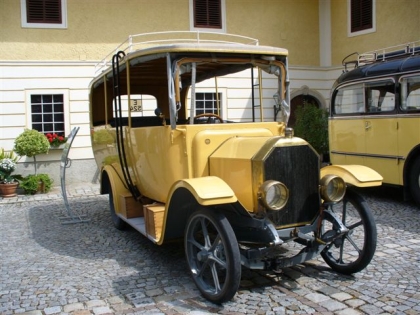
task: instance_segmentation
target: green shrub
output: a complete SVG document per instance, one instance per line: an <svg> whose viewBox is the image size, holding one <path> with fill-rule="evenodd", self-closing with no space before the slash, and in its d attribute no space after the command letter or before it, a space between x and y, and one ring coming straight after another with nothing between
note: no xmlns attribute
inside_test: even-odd
<svg viewBox="0 0 420 315"><path fill-rule="evenodd" d="M18 155L32 157L39 154L44 154L49 152L50 144L47 138L43 134L36 130L30 129L25 129L23 133L22 133L15 139L15 143L14 150Z"/></svg>
<svg viewBox="0 0 420 315"><path fill-rule="evenodd" d="M23 156L33 157L34 161L35 175L37 174L37 168L36 155L41 154L45 154L49 152L50 144L46 136L42 133L36 130L29 129L25 129L23 133L22 133L15 139L15 143L14 150L18 155Z"/></svg>
<svg viewBox="0 0 420 315"><path fill-rule="evenodd" d="M9 152L4 150L4 148L1 148L0 153L0 160L6 159L10 159L11 160L15 163L17 163L20 158L18 155L14 154L14 151L9 151Z"/></svg>
<svg viewBox="0 0 420 315"><path fill-rule="evenodd" d="M296 121L295 125L294 130L295 135L304 139L309 142L314 149L320 154L329 153L328 132L328 113L326 110L319 108L313 104L307 104L304 106L299 106L296 111Z"/></svg>
<svg viewBox="0 0 420 315"><path fill-rule="evenodd" d="M52 185L54 181L50 178L48 174L42 174L32 175L32 174L23 178L20 182L20 183L19 187L23 189L26 195L27 194L32 194L32 195L36 193L40 190L40 187L43 187L43 190L41 192L45 193L51 190Z"/></svg>

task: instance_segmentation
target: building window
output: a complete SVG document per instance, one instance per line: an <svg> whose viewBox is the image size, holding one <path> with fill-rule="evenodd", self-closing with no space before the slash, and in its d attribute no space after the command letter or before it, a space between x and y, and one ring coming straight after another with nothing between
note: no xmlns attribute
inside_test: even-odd
<svg viewBox="0 0 420 315"><path fill-rule="evenodd" d="M375 20L376 20L375 16L376 0L348 0L348 20L349 36L354 36L374 32L376 31Z"/></svg>
<svg viewBox="0 0 420 315"><path fill-rule="evenodd" d="M221 93L196 93L195 111L196 115L198 115L206 113L211 113L221 115L221 109L220 102L222 95Z"/></svg>
<svg viewBox="0 0 420 315"><path fill-rule="evenodd" d="M21 0L21 13L22 27L31 28L67 28L67 0Z"/></svg>
<svg viewBox="0 0 420 315"><path fill-rule="evenodd" d="M190 16L191 30L203 30L215 32L225 32L225 0L190 0Z"/></svg>
<svg viewBox="0 0 420 315"><path fill-rule="evenodd" d="M30 97L31 114L32 122L32 129L35 129L44 134L51 133L55 133L61 135L65 135L65 126L64 103L64 94L32 94Z"/></svg>
<svg viewBox="0 0 420 315"><path fill-rule="evenodd" d="M216 28L221 29L221 5L220 0L194 0L194 27L199 28Z"/></svg>

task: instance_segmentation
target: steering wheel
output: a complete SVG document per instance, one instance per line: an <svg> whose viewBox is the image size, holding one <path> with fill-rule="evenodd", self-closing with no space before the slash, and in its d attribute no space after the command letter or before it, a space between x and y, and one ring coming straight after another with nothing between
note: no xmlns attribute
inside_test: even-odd
<svg viewBox="0 0 420 315"><path fill-rule="evenodd" d="M218 119L219 123L223 123L223 119L219 115L212 113L205 113L201 114L194 116L193 120L194 124L199 123L200 119L204 117L208 117L207 122L206 120L207 125L209 123L215 123L216 119L217 121ZM214 118L213 122L212 119L212 118Z"/></svg>

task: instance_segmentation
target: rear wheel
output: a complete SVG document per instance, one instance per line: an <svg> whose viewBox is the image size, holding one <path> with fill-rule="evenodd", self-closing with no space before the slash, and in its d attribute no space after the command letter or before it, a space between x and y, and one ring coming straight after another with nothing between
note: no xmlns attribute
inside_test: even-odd
<svg viewBox="0 0 420 315"><path fill-rule="evenodd" d="M327 264L335 271L345 274L350 274L358 272L365 268L370 262L376 250L377 234L376 227L373 216L365 200L360 195L349 189L348 189L342 202L332 206L331 209L334 213L348 229L346 233L336 239L321 252L321 255ZM323 234L330 233L336 229L330 221L323 220Z"/></svg>
<svg viewBox="0 0 420 315"><path fill-rule="evenodd" d="M194 281L198 288L205 298L215 303L221 303L230 300L235 294L239 286L241 277L241 265L239 247L231 225L223 214L213 212L208 209L201 209L192 214L187 223L184 241L187 261Z"/></svg>
<svg viewBox="0 0 420 315"><path fill-rule="evenodd" d="M109 182L109 190L108 188L109 194L109 204L111 217L113 224L116 228L120 230L124 230L127 229L128 225L125 221L118 216L115 211L114 199L113 196L112 186Z"/></svg>
<svg viewBox="0 0 420 315"><path fill-rule="evenodd" d="M410 192L412 197L416 203L420 206L420 157L418 157L416 161L414 163L409 176L409 182Z"/></svg>

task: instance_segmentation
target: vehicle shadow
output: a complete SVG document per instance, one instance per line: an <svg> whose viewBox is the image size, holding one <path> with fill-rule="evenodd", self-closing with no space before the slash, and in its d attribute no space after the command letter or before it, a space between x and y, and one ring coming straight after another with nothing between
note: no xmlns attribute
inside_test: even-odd
<svg viewBox="0 0 420 315"><path fill-rule="evenodd" d="M414 201L410 200L405 201L404 198L402 188L398 187L383 185L385 186L362 188L356 188L355 190L365 198L374 216L376 224L380 224L386 226L391 226L396 229L402 229L406 227L407 222L419 222L420 220L419 214L420 210L420 207L415 204Z"/></svg>
<svg viewBox="0 0 420 315"><path fill-rule="evenodd" d="M111 296L118 296L125 301L131 301L139 297L152 297L189 288L192 281L189 275L184 256L182 243L174 243L161 246L157 246L138 232L130 228L124 231L120 231L113 227L109 210L107 199L95 197L78 200L74 199L70 201L71 208L77 209L80 214L86 215L90 222L73 224L61 224L60 220L66 213L64 204L57 202L29 208L27 214L27 232L21 232L29 235L26 246L18 250L22 252L22 257L31 257L31 261L27 261L40 271L37 278L38 286L47 290L51 283L64 286L69 294L68 299L81 302L94 299L101 299ZM188 289L193 294L199 294L194 290Z"/></svg>

